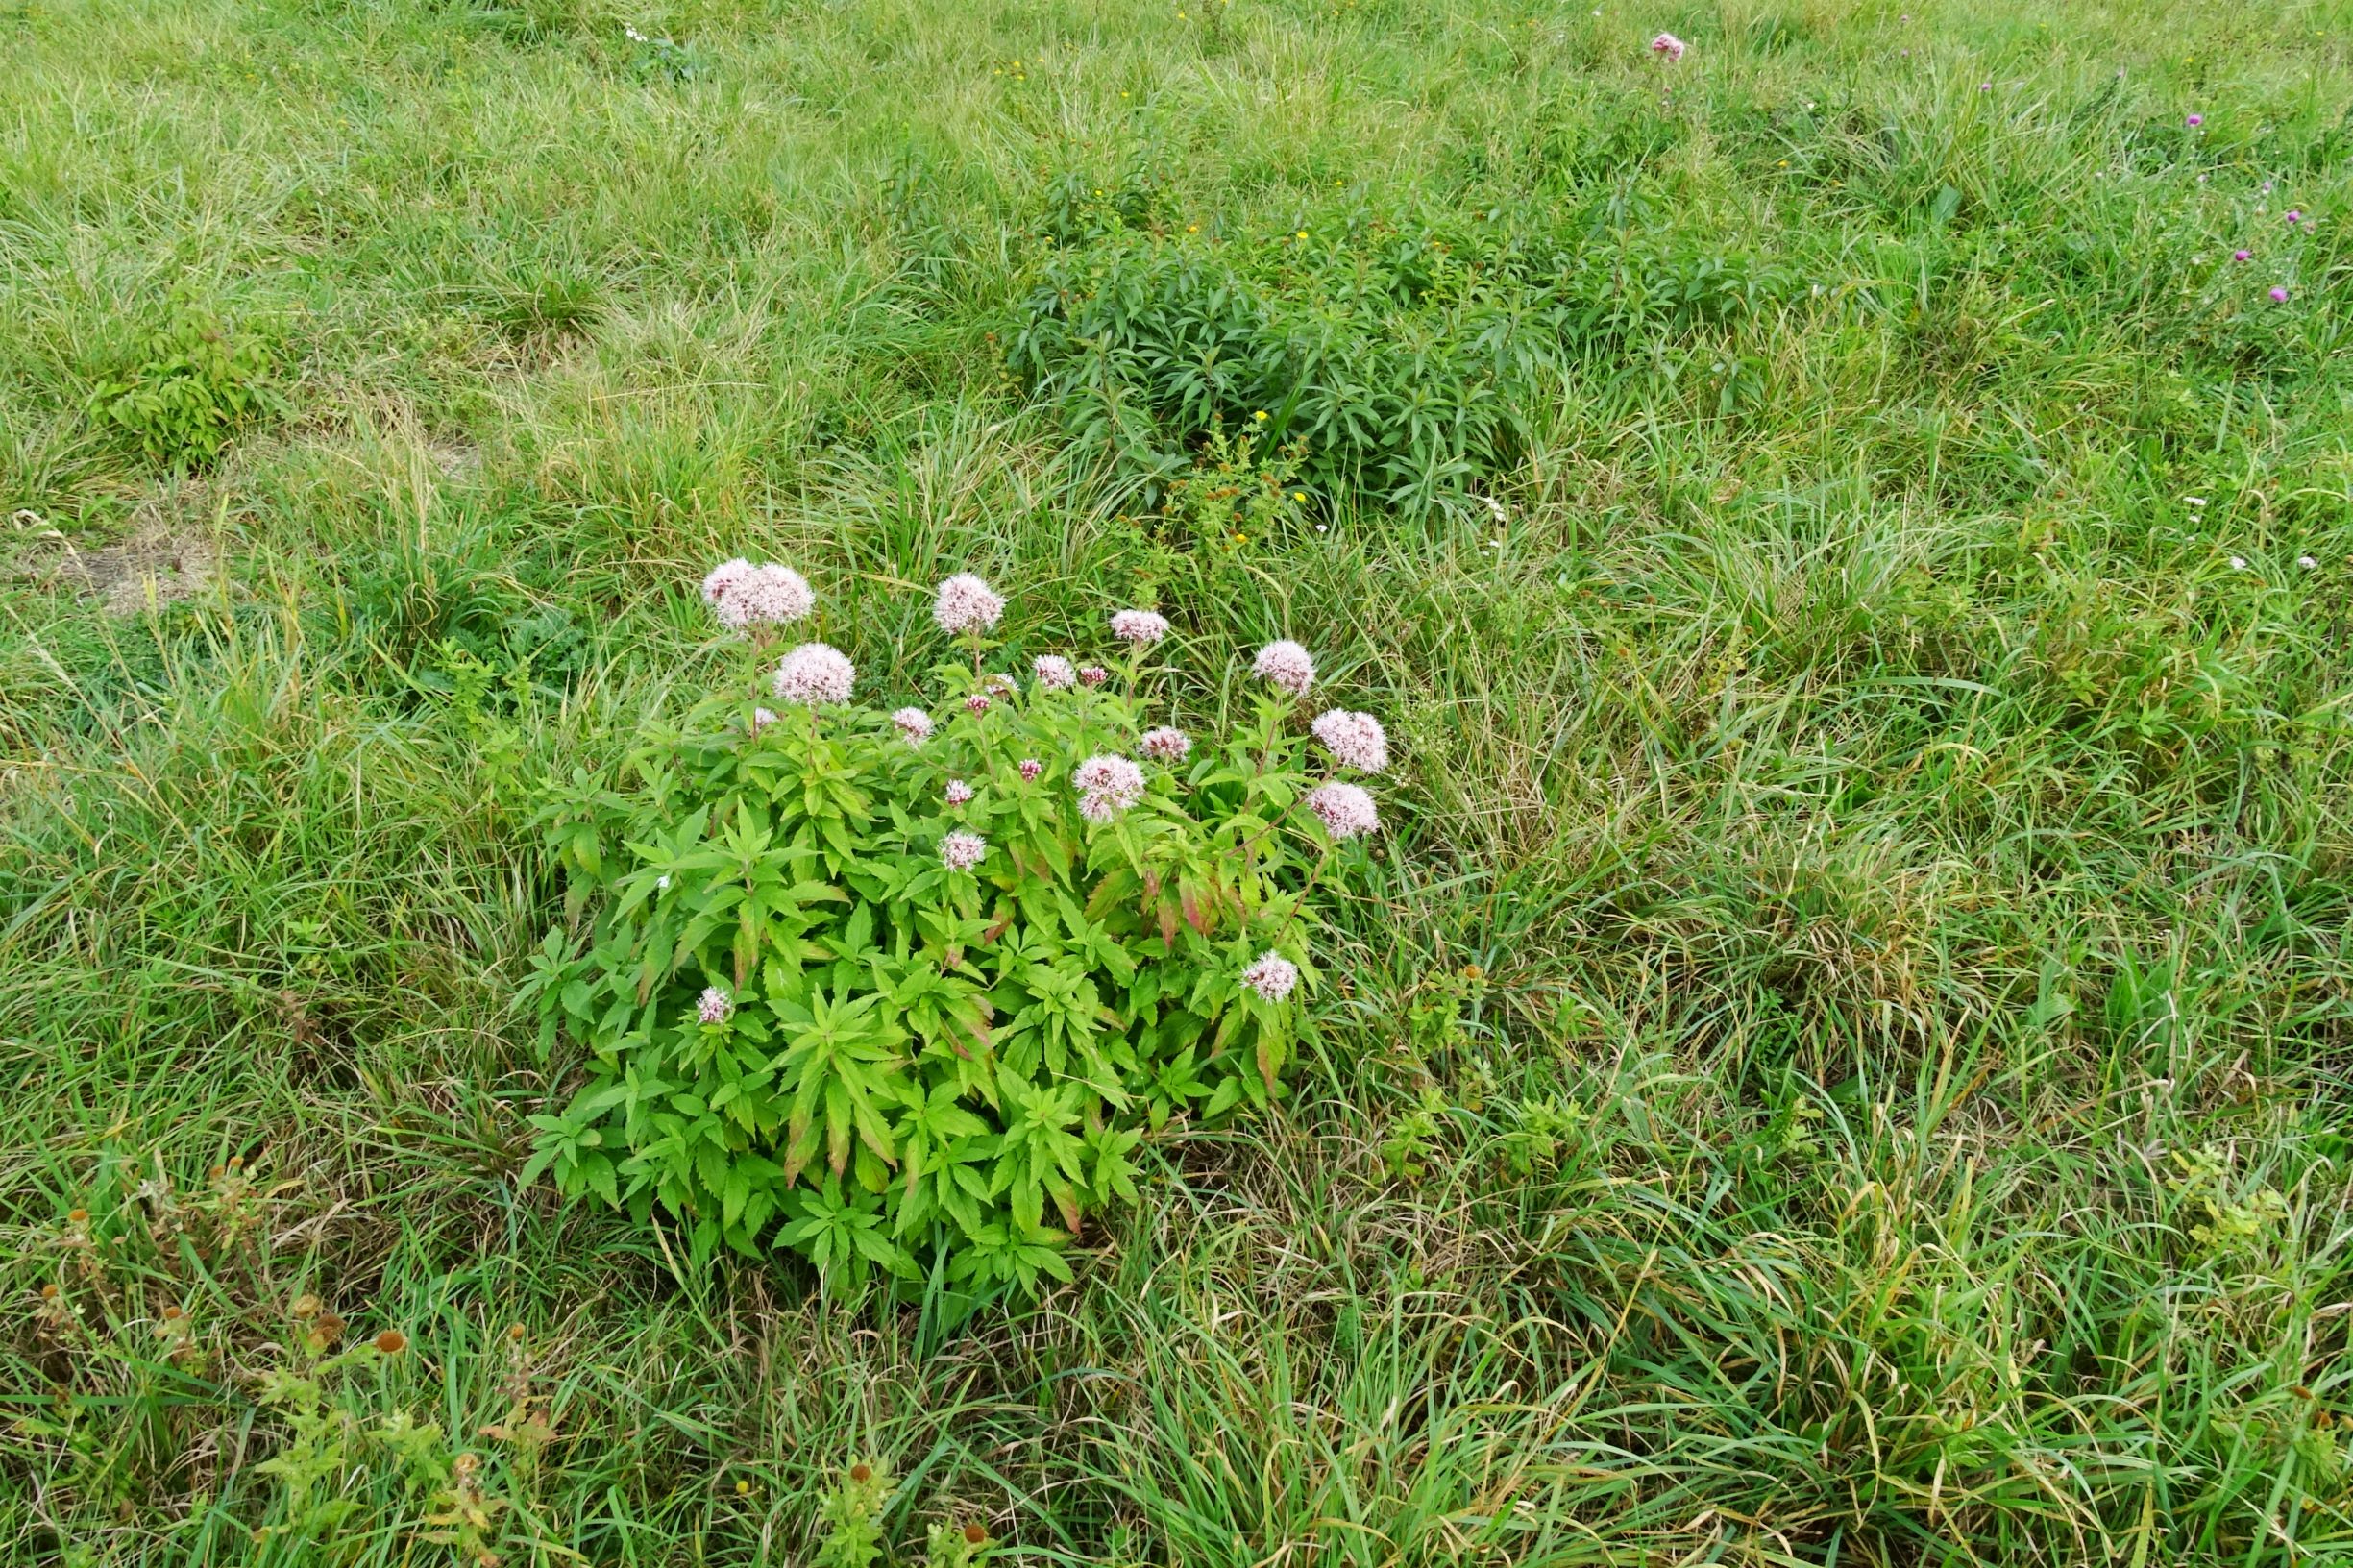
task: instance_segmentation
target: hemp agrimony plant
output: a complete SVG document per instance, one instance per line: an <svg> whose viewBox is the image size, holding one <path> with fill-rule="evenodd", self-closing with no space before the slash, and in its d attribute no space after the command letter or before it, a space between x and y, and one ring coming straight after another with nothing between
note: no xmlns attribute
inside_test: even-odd
<svg viewBox="0 0 2353 1568"><path fill-rule="evenodd" d="M1335 711L1306 722L1314 660L1295 643L1271 644L1255 666L1265 686L1251 722L1224 738L1196 738L1154 719L1165 619L1142 609L1114 615L1109 664L1040 656L1021 678L986 669L1003 600L970 575L941 584L934 616L965 652L930 672L927 698L888 711L852 704L856 669L834 648L804 642L769 666L772 632L811 613L816 598L797 573L735 561L714 571L703 589L723 629L747 638L765 685L711 696L605 775L552 786L542 824L571 881L573 923L548 934L530 982L551 1049L560 1038L582 1049L584 1076L565 1110L534 1117L538 1146L527 1171L650 1218L658 1208L685 1227L695 1257L785 1247L808 1259L834 1288L937 1281L974 1300L1070 1276L1064 1250L1091 1213L1135 1196L1139 1143L1171 1122L1265 1107L1279 1095L1308 1024L1318 899L1380 825L1371 795L1326 773L1386 768L1386 738L1371 716Z"/></svg>

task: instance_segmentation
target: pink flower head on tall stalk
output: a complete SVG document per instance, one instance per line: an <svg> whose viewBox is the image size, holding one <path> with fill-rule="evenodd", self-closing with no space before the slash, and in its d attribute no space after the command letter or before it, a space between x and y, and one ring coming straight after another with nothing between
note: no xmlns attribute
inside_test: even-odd
<svg viewBox="0 0 2353 1568"><path fill-rule="evenodd" d="M815 605L815 594L803 576L790 568L774 564L753 565L739 557L722 564L706 576L700 592L717 619L726 629L739 630L753 626L783 626L806 617Z"/></svg>
<svg viewBox="0 0 2353 1568"><path fill-rule="evenodd" d="M936 726L926 711L917 707L907 706L895 711L891 717L892 723L910 745L919 746L933 735Z"/></svg>
<svg viewBox="0 0 2353 1568"><path fill-rule="evenodd" d="M1080 681L1089 688L1098 688L1108 681L1110 674L1105 667L1091 664L1080 668L1078 674Z"/></svg>
<svg viewBox="0 0 2353 1568"><path fill-rule="evenodd" d="M1298 643L1288 640L1280 640L1267 645L1256 655L1253 673L1293 697L1304 696L1312 685L1315 677L1315 666L1311 655Z"/></svg>
<svg viewBox="0 0 2353 1568"><path fill-rule="evenodd" d="M1033 660L1033 674L1039 687L1048 691L1068 690L1077 683L1077 672L1068 659L1055 655L1042 655Z"/></svg>
<svg viewBox="0 0 2353 1568"><path fill-rule="evenodd" d="M1688 47L1684 42L1670 33L1663 32L1651 40L1650 51L1671 63L1679 62Z"/></svg>
<svg viewBox="0 0 2353 1568"><path fill-rule="evenodd" d="M727 994L717 987L705 987L699 999L698 1014L699 1022L706 1025L716 1025L723 1023L730 1017L733 1011L733 1003Z"/></svg>
<svg viewBox="0 0 2353 1568"><path fill-rule="evenodd" d="M2203 114L2193 112L2186 116L2186 125L2190 128L2194 129L2203 125Z"/></svg>
<svg viewBox="0 0 2353 1568"><path fill-rule="evenodd" d="M1020 759L1017 769L1025 783L1034 783L1042 773L1044 766L1041 760L1033 758Z"/></svg>
<svg viewBox="0 0 2353 1568"><path fill-rule="evenodd" d="M992 699L985 692L975 692L968 695L964 704L968 712L976 718L986 714L993 704Z"/></svg>
<svg viewBox="0 0 2353 1568"><path fill-rule="evenodd" d="M746 558L738 557L722 563L711 570L706 576L701 586L701 596L708 606L717 611L730 589L751 572L751 565Z"/></svg>
<svg viewBox="0 0 2353 1568"><path fill-rule="evenodd" d="M1380 824L1375 802L1368 792L1356 785L1334 781L1320 786L1306 797L1305 804L1319 818L1334 841L1345 840L1376 831Z"/></svg>
<svg viewBox="0 0 2353 1568"><path fill-rule="evenodd" d="M800 645L786 654L775 671L772 683L775 697L786 701L809 707L848 702L854 683L854 670L850 661L837 649L821 642Z"/></svg>
<svg viewBox="0 0 2353 1568"><path fill-rule="evenodd" d="M777 722L778 716L773 710L761 706L754 709L750 726L752 734L757 735L761 729Z"/></svg>
<svg viewBox="0 0 2353 1568"><path fill-rule="evenodd" d="M995 699L1009 699L1018 692L1017 682L1012 675L1002 673L992 673L981 678L982 690Z"/></svg>
<svg viewBox="0 0 2353 1568"><path fill-rule="evenodd" d="M1238 976L1242 984L1269 1003L1280 1004L1293 992L1300 975L1295 965L1270 950L1262 954Z"/></svg>
<svg viewBox="0 0 2353 1568"><path fill-rule="evenodd" d="M1137 609L1123 609L1111 613L1110 628L1115 639L1141 647L1150 647L1165 637L1170 629L1168 621L1163 616L1152 611Z"/></svg>
<svg viewBox="0 0 2353 1568"><path fill-rule="evenodd" d="M949 870L964 871L975 868L985 856L988 847L986 840L978 834L960 830L944 835L941 846L941 859Z"/></svg>
<svg viewBox="0 0 2353 1568"><path fill-rule="evenodd" d="M1166 725L1147 730L1139 740L1140 748L1145 756L1169 764L1183 762L1193 747L1192 739L1181 730Z"/></svg>
<svg viewBox="0 0 2353 1568"><path fill-rule="evenodd" d="M957 574L941 582L937 591L934 617L941 628L951 635L984 631L995 627L1007 603L979 576L969 574Z"/></svg>
<svg viewBox="0 0 2353 1568"><path fill-rule="evenodd" d="M1147 783L1141 770L1133 760L1115 754L1097 754L1082 762L1072 772L1071 781L1079 796L1078 809L1083 817L1091 821L1108 821L1141 799Z"/></svg>
<svg viewBox="0 0 2353 1568"><path fill-rule="evenodd" d="M1312 723L1312 732L1341 765L1363 772L1380 773L1387 769L1388 753L1385 728L1372 715L1336 709L1320 714Z"/></svg>
<svg viewBox="0 0 2353 1568"><path fill-rule="evenodd" d="M944 789L944 796L946 803L952 807L961 806L969 802L973 797L974 792L971 786L963 779L949 780Z"/></svg>

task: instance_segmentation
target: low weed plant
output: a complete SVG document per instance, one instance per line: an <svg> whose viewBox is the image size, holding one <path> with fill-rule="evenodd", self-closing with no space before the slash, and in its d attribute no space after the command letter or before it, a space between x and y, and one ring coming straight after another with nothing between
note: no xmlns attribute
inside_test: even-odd
<svg viewBox="0 0 2353 1568"><path fill-rule="evenodd" d="M931 702L885 711L852 704L856 670L825 643L797 646L765 677L775 710L748 684L702 701L606 777L582 776L557 790L544 820L587 928L550 932L533 980L546 1033L586 1047L585 1081L562 1114L542 1116L530 1174L550 1169L563 1190L683 1221L697 1256L787 1246L845 1289L880 1275L982 1296L1070 1276L1062 1252L1091 1213L1136 1195L1136 1146L1152 1130L1274 1101L1309 1024L1319 902L1379 824L1370 794L1323 772L1385 770L1386 739L1372 717L1335 709L1304 723L1315 668L1305 649L1276 642L1258 656L1264 690L1246 724L1202 741L1163 723L1175 674L1155 662L1168 624L1153 611L1118 611L1108 629L1123 651L1097 665L1043 654L1019 678L985 668L1003 600L975 576L943 583L935 616L969 654L931 670ZM760 662L774 630L810 613L815 596L790 569L729 563L705 587L717 615Z"/></svg>

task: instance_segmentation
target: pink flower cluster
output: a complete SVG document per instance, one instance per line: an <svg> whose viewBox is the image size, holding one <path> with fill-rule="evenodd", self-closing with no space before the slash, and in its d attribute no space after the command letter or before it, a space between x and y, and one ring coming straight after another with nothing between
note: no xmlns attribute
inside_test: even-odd
<svg viewBox="0 0 2353 1568"><path fill-rule="evenodd" d="M1049 692L1071 689L1077 682L1077 672L1068 659L1055 655L1041 655L1033 661L1033 674L1039 687Z"/></svg>
<svg viewBox="0 0 2353 1568"><path fill-rule="evenodd" d="M1367 773L1380 773L1387 769L1388 753L1385 729L1377 719L1367 714L1334 708L1318 716L1311 725L1315 736L1341 765Z"/></svg>
<svg viewBox="0 0 2353 1568"><path fill-rule="evenodd" d="M964 780L956 779L948 782L944 788L944 795L946 804L952 807L961 806L969 802L974 797L974 792L971 786Z"/></svg>
<svg viewBox="0 0 2353 1568"><path fill-rule="evenodd" d="M1159 613L1138 609L1123 609L1111 614L1110 628L1115 638L1140 647L1152 646L1166 636L1170 628L1168 621Z"/></svg>
<svg viewBox="0 0 2353 1568"><path fill-rule="evenodd" d="M1287 640L1280 640L1267 645L1257 654L1253 668L1255 674L1279 689L1294 697L1304 696L1313 684L1316 671L1312 656L1298 642Z"/></svg>
<svg viewBox="0 0 2353 1568"><path fill-rule="evenodd" d="M837 649L821 642L800 645L785 655L772 677L774 695L782 700L809 707L848 702L854 683L854 669L849 660Z"/></svg>
<svg viewBox="0 0 2353 1568"><path fill-rule="evenodd" d="M1649 46L1652 52L1670 63L1679 62L1684 56L1688 45L1670 33L1662 32L1654 38Z"/></svg>
<svg viewBox="0 0 2353 1568"><path fill-rule="evenodd" d="M1165 725L1146 731L1140 739L1139 746L1143 754L1156 760L1171 764L1182 762L1189 753L1193 745L1191 738L1181 730Z"/></svg>
<svg viewBox="0 0 2353 1568"><path fill-rule="evenodd" d="M941 859L949 870L964 871L975 868L985 856L988 847L986 840L978 834L960 830L945 834L941 845Z"/></svg>
<svg viewBox="0 0 2353 1568"><path fill-rule="evenodd" d="M1072 786L1079 794L1078 812L1090 821L1107 822L1140 800L1147 785L1141 770L1133 760L1115 754L1097 754L1081 763L1072 772Z"/></svg>
<svg viewBox="0 0 2353 1568"><path fill-rule="evenodd" d="M992 590L985 580L972 574L956 574L938 586L934 611L935 622L950 635L984 631L995 627L1006 606L1006 600Z"/></svg>
<svg viewBox="0 0 2353 1568"><path fill-rule="evenodd" d="M699 1022L705 1025L723 1024L732 1015L733 1003L725 992L714 986L705 988L699 998L698 1015Z"/></svg>
<svg viewBox="0 0 2353 1568"><path fill-rule="evenodd" d="M1107 683L1110 672L1102 666L1090 664L1079 669L1078 676L1082 684L1090 688L1097 688Z"/></svg>
<svg viewBox="0 0 2353 1568"><path fill-rule="evenodd" d="M935 728L933 721L925 711L918 707L909 706L896 709L891 716L892 723L910 745L920 745L931 737Z"/></svg>
<svg viewBox="0 0 2353 1568"><path fill-rule="evenodd" d="M701 593L722 626L733 631L754 626L782 626L806 617L815 606L815 594L803 576L787 567L773 564L754 565L740 557L721 564L705 576Z"/></svg>
<svg viewBox="0 0 2353 1568"><path fill-rule="evenodd" d="M1024 782L1034 783L1042 773L1044 766L1041 760L1033 758L1024 758L1017 765L1019 773Z"/></svg>
<svg viewBox="0 0 2353 1568"><path fill-rule="evenodd" d="M1293 963L1269 950L1262 954L1239 974L1240 982L1268 1003L1280 1004L1292 992L1299 979L1299 971Z"/></svg>
<svg viewBox="0 0 2353 1568"><path fill-rule="evenodd" d="M1377 808L1370 794L1359 786L1333 780L1320 786L1306 797L1305 803L1321 821L1334 841L1342 841L1377 831L1380 825Z"/></svg>

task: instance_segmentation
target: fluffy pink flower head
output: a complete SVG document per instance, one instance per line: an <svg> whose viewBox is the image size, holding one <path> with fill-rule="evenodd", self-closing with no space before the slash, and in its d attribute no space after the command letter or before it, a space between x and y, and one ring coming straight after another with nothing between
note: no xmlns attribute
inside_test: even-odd
<svg viewBox="0 0 2353 1568"><path fill-rule="evenodd" d="M1269 644L1260 650L1254 662L1254 673L1293 697L1303 696L1314 684L1315 667L1311 655L1298 643L1288 640L1280 640Z"/></svg>
<svg viewBox="0 0 2353 1568"><path fill-rule="evenodd" d="M1092 664L1079 668L1078 676L1083 684L1091 688L1100 687L1109 680L1109 671L1101 666Z"/></svg>
<svg viewBox="0 0 2353 1568"><path fill-rule="evenodd" d="M1369 714L1335 709L1319 715L1312 723L1312 732L1341 765L1363 772L1379 773L1387 770L1388 754L1385 729L1378 720Z"/></svg>
<svg viewBox="0 0 2353 1568"><path fill-rule="evenodd" d="M763 728L777 722L778 716L774 711L765 707L755 707L751 721L751 731L755 735Z"/></svg>
<svg viewBox="0 0 2353 1568"><path fill-rule="evenodd" d="M2290 296L2289 290L2284 286L2273 286L2269 291L2269 298L2275 303L2286 303Z"/></svg>
<svg viewBox="0 0 2353 1568"><path fill-rule="evenodd" d="M935 620L942 629L952 635L989 630L998 623L1007 602L981 578L971 574L957 574L939 584L934 610Z"/></svg>
<svg viewBox="0 0 2353 1568"><path fill-rule="evenodd" d="M2187 115L2185 123L2189 127L2194 129L2202 126L2203 120L2202 114L2193 112Z"/></svg>
<svg viewBox="0 0 2353 1568"><path fill-rule="evenodd" d="M992 673L982 677L981 685L983 690L993 698L1008 699L1018 692L1017 683L1012 675L1001 673Z"/></svg>
<svg viewBox="0 0 2353 1568"><path fill-rule="evenodd" d="M2284 215L2285 221L2291 225L2299 225L2303 219L2303 215L2299 209L2289 209Z"/></svg>
<svg viewBox="0 0 2353 1568"><path fill-rule="evenodd" d="M976 717L986 714L993 704L989 695L982 692L973 692L965 700L965 706L968 712Z"/></svg>
<svg viewBox="0 0 2353 1568"><path fill-rule="evenodd" d="M944 835L941 845L941 859L950 870L960 871L968 870L977 866L984 857L988 847L986 840L978 834L960 830Z"/></svg>
<svg viewBox="0 0 2353 1568"><path fill-rule="evenodd" d="M910 706L894 711L890 721L900 734L912 745L920 745L934 734L934 723L928 714L920 708Z"/></svg>
<svg viewBox="0 0 2353 1568"><path fill-rule="evenodd" d="M1139 746L1143 754L1156 760L1171 764L1183 761L1189 755L1193 744L1191 738L1180 729L1162 725L1145 732L1140 739Z"/></svg>
<svg viewBox="0 0 2353 1568"><path fill-rule="evenodd" d="M948 806L960 806L969 802L973 797L974 793L970 785L964 780L949 780L944 789L944 796Z"/></svg>
<svg viewBox="0 0 2353 1568"><path fill-rule="evenodd" d="M1305 803L1322 821L1331 837L1337 842L1376 831L1380 825L1375 802L1369 793L1356 785L1335 781L1320 786L1306 797Z"/></svg>
<svg viewBox="0 0 2353 1568"><path fill-rule="evenodd" d="M2233 251L2233 260L2241 262L2244 262L2251 259L2251 250L2242 248Z"/></svg>
<svg viewBox="0 0 2353 1568"><path fill-rule="evenodd" d="M1024 782L1034 783L1042 773L1044 766L1041 760L1033 758L1024 758L1017 765L1019 774Z"/></svg>
<svg viewBox="0 0 2353 1568"><path fill-rule="evenodd" d="M1297 966L1270 950L1262 954L1240 974L1240 982L1267 1002L1278 1004L1284 1001L1295 988L1299 978Z"/></svg>
<svg viewBox="0 0 2353 1568"><path fill-rule="evenodd" d="M774 695L785 701L811 706L848 702L854 683L854 669L847 657L827 644L810 643L797 647L786 654L774 673L772 683Z"/></svg>
<svg viewBox="0 0 2353 1568"><path fill-rule="evenodd" d="M733 1011L733 1003L726 993L716 987L706 987L700 994L698 1007L699 1021L706 1025L717 1025L726 1022Z"/></svg>
<svg viewBox="0 0 2353 1568"><path fill-rule="evenodd" d="M1042 655L1033 660L1033 674L1040 688L1050 691L1068 690L1077 683L1077 672L1068 659L1055 655Z"/></svg>
<svg viewBox="0 0 2353 1568"><path fill-rule="evenodd" d="M1687 44L1670 33L1662 32L1654 38L1649 46L1652 52L1670 62L1679 62L1686 52Z"/></svg>
<svg viewBox="0 0 2353 1568"><path fill-rule="evenodd" d="M1072 787L1079 792L1079 810L1089 821L1105 821L1136 804L1142 796L1147 783L1142 771L1133 760L1115 754L1097 754L1082 762L1071 773Z"/></svg>
<svg viewBox="0 0 2353 1568"><path fill-rule="evenodd" d="M1149 647L1165 637L1169 630L1169 624L1165 618L1152 611L1137 609L1122 609L1113 613L1110 618L1110 630L1117 640L1143 647Z"/></svg>
<svg viewBox="0 0 2353 1568"><path fill-rule="evenodd" d="M699 590L706 604L717 610L729 589L753 570L746 558L739 557L722 563L708 572Z"/></svg>
<svg viewBox="0 0 2353 1568"><path fill-rule="evenodd" d="M766 564L748 568L726 586L713 607L719 621L733 630L750 626L783 626L806 617L815 605L815 594L801 575L782 565Z"/></svg>

